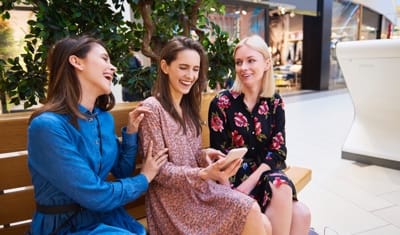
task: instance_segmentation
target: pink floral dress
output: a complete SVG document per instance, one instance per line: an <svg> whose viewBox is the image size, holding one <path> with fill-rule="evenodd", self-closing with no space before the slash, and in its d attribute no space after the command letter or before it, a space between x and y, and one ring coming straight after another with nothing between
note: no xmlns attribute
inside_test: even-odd
<svg viewBox="0 0 400 235"><path fill-rule="evenodd" d="M150 141L153 141L153 154L164 148L168 148L168 162L161 169L159 173L150 184L146 197L146 208L149 233L153 235L202 235L241 234L248 214L254 202L254 199L225 185L218 184L210 180L206 181L200 178L198 174L201 166L206 165L200 156L201 136L196 134L195 128L191 125L187 124L186 134L163 107L156 98L151 97L144 100L143 105L151 108L152 113L145 116L141 123L139 132L141 147L146 151Z"/></svg>
<svg viewBox="0 0 400 235"><path fill-rule="evenodd" d="M245 156L242 164L236 175L231 178L232 187L237 187L255 171L261 163L265 163L270 166L271 170L264 172L259 179L255 188L251 191L250 196L256 199L263 211L265 211L272 197L272 191L268 182L276 184L287 183L293 188L293 199L297 201L296 191L292 182L282 171L286 166L285 162L287 153L285 141L285 122L284 103L279 94L274 94L274 97L266 98L261 97L258 102L252 110L248 109L244 102L244 94L231 92L230 90L223 90L214 98L210 105L209 112L210 143L211 147L218 149L226 153L231 149L245 146L249 149Z"/></svg>

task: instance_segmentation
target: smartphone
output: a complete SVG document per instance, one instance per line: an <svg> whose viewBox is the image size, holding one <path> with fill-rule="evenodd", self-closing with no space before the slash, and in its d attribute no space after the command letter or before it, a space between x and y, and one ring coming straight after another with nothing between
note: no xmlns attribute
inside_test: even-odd
<svg viewBox="0 0 400 235"><path fill-rule="evenodd" d="M243 147L239 148L231 149L228 153L225 158L225 161L221 169L223 170L224 169L229 166L229 164L233 161L237 159L239 159L243 157L247 151L248 150L247 147Z"/></svg>

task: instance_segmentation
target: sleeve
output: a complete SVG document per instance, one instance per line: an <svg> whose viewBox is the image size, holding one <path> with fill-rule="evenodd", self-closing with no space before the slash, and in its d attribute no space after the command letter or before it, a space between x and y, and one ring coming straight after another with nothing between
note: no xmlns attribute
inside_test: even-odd
<svg viewBox="0 0 400 235"><path fill-rule="evenodd" d="M98 174L95 169L91 160L91 151L84 152L79 150L78 146L83 145L77 134L71 134L75 129L66 121L56 117L43 114L33 119L28 128L28 161L36 191L48 191L49 184L57 189L85 208L96 211L108 211L116 208L136 199L146 191L148 187L148 182L144 175L122 179L112 182L104 181ZM49 200L50 195L45 193L35 199L41 204L41 200Z"/></svg>
<svg viewBox="0 0 400 235"><path fill-rule="evenodd" d="M138 134L136 133L128 134L126 131L126 127L123 127L121 132L122 134L122 142L117 138L119 156L118 160L112 169L112 173L115 177L120 178L125 178L133 175L136 165L136 160L138 149Z"/></svg>
<svg viewBox="0 0 400 235"><path fill-rule="evenodd" d="M219 108L218 103L219 95L217 95L210 104L208 115L208 123L210 135L210 146L225 153L227 153L232 145L231 142L231 138L229 129L227 127L227 118L226 114L223 109Z"/></svg>
<svg viewBox="0 0 400 235"><path fill-rule="evenodd" d="M285 162L287 154L286 142L285 135L285 118L284 103L280 95L276 94L272 100L272 106L271 117L272 121L271 126L271 138L269 138L268 147L269 150L263 160L263 162L270 166L271 169L284 169L286 166Z"/></svg>
<svg viewBox="0 0 400 235"><path fill-rule="evenodd" d="M208 166L208 162L206 160L204 156L203 158L203 149L199 148L196 154L196 160L199 167L206 167Z"/></svg>
<svg viewBox="0 0 400 235"><path fill-rule="evenodd" d="M193 188L197 188L205 182L198 175L200 168L196 167L184 166L180 166L176 165L170 161L166 161L168 162L162 166L159 172L153 181L165 187L173 188L177 188L178 191L181 185L189 185ZM153 154L155 154L162 149L166 147L166 141L165 143L163 132L165 131L161 120L161 115L163 115L162 107L161 106L157 107L151 107L152 113L145 116L140 125L139 136L140 141L143 148L143 156L147 156L147 151L149 144L152 139L153 142ZM150 104L144 104L150 106Z"/></svg>

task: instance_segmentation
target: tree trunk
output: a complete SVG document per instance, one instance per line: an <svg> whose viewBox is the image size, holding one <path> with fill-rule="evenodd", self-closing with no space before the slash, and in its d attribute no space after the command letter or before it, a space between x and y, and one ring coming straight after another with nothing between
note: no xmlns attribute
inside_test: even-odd
<svg viewBox="0 0 400 235"><path fill-rule="evenodd" d="M2 113L8 113L7 107L7 103L6 96L4 92L0 92L0 97L1 107Z"/></svg>

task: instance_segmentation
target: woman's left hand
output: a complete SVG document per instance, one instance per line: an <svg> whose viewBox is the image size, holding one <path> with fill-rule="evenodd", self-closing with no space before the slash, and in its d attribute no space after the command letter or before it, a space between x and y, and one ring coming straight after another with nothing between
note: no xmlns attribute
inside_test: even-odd
<svg viewBox="0 0 400 235"><path fill-rule="evenodd" d="M140 123L144 117L144 115L149 113L152 111L147 107L141 105L143 104L139 103L138 107L137 107L129 113L128 118L127 133L129 133L129 134L137 132L139 128Z"/></svg>

